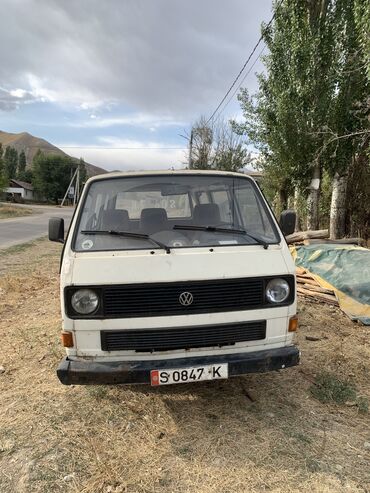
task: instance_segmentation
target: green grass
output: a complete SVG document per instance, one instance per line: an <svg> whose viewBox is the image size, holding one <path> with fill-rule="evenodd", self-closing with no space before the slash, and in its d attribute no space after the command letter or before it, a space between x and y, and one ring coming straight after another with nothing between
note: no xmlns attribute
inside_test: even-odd
<svg viewBox="0 0 370 493"><path fill-rule="evenodd" d="M315 384L311 388L311 392L313 396L323 403L334 402L338 404L343 404L348 401L355 401L357 395L356 390L353 385L348 382L340 380L334 375L327 373L320 373L315 380Z"/></svg>
<svg viewBox="0 0 370 493"><path fill-rule="evenodd" d="M314 383L310 389L312 395L322 403L329 403L333 402L337 404L344 404L347 402L351 402L357 405L359 412L367 413L369 408L367 397L359 396L358 397L356 387L351 382L342 380L336 377L335 375L327 373L322 373L317 375Z"/></svg>

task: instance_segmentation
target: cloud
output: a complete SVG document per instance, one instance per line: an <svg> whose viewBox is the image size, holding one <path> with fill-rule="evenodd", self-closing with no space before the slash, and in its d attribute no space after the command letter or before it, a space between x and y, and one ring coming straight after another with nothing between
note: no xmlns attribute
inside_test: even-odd
<svg viewBox="0 0 370 493"><path fill-rule="evenodd" d="M131 114L128 114L124 116L108 117L101 117L94 114L91 114L88 120L74 121L69 124L70 126L80 128L102 128L118 126L137 126L150 129L152 131L159 127L172 126L177 126L186 125L185 121L178 121L166 115L152 115L141 113L135 113Z"/></svg>
<svg viewBox="0 0 370 493"><path fill-rule="evenodd" d="M151 149L156 148L162 149L167 148L173 149L174 148L181 148L178 146L176 146L162 142L152 141L147 141L143 142L138 140L128 139L124 139L114 136L101 136L97 139L101 144L103 146L108 146L114 148L130 148L134 149L141 148L147 149L147 148Z"/></svg>
<svg viewBox="0 0 370 493"><path fill-rule="evenodd" d="M129 1L113 0L63 0L2 0L2 26L0 32L0 80L8 92L5 102L0 94L0 108L11 109L27 99L21 94L27 94L34 100L73 104L84 110L93 110L111 103L129 106L140 114L158 115L162 120L166 115L177 121L211 111L223 95L258 38L260 21L270 19L271 0L256 0L252 3L238 0L206 0L198 1L142 0Z"/></svg>
<svg viewBox="0 0 370 493"><path fill-rule="evenodd" d="M27 95L27 91L26 91L22 89L16 89L9 91L10 96L12 96L18 98L23 98Z"/></svg>
<svg viewBox="0 0 370 493"><path fill-rule="evenodd" d="M63 151L70 155L78 158L83 157L86 161L102 167L110 171L115 170L143 170L178 169L185 168L187 159L186 149L176 148L172 145L157 141L147 142L125 139L119 139L115 137L99 137L100 145L91 148L76 144L57 144Z"/></svg>
<svg viewBox="0 0 370 493"><path fill-rule="evenodd" d="M27 81L27 86L30 88L28 93L32 94L33 98L38 101L45 102L54 102L58 100L58 95L57 91L47 87L47 80L43 80L43 79L31 73L27 73L25 76Z"/></svg>
<svg viewBox="0 0 370 493"><path fill-rule="evenodd" d="M17 109L21 103L26 103L33 102L35 99L31 93L19 88L10 90L5 89L0 87L0 110L5 111L12 111Z"/></svg>

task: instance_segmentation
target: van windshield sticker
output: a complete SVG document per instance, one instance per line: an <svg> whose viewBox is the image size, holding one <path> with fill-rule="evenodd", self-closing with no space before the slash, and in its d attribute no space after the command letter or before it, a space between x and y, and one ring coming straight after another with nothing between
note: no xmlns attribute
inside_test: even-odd
<svg viewBox="0 0 370 493"><path fill-rule="evenodd" d="M84 240L81 245L82 249L84 250L88 250L92 248L94 244L92 240Z"/></svg>

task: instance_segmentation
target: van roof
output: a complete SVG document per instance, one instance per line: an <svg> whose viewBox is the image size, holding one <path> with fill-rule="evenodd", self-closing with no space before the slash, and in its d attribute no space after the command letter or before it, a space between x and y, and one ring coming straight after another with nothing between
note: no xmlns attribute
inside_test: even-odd
<svg viewBox="0 0 370 493"><path fill-rule="evenodd" d="M247 174L243 173L225 171L211 170L185 169L181 169L179 170L162 170L150 171L152 170L139 171L111 172L99 175L94 176L89 178L88 182L104 180L112 178L125 177L138 176L173 175L216 175L233 176L247 178L253 181L253 177Z"/></svg>

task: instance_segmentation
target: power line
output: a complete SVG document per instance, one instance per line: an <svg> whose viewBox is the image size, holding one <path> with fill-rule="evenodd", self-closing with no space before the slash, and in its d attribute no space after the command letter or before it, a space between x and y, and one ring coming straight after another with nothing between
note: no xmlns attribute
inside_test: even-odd
<svg viewBox="0 0 370 493"><path fill-rule="evenodd" d="M263 39L263 35L261 34L258 40L238 74L234 80L226 93L206 123L207 124L212 120L219 109L228 96L239 79L244 71L250 60L260 44ZM276 13L283 1L284 0L280 0L279 4L278 4L272 17L266 26L266 30L270 26L274 19L275 19Z"/></svg>
<svg viewBox="0 0 370 493"><path fill-rule="evenodd" d="M216 121L217 121L221 114L226 108L232 100L240 88L251 71L261 56L265 49L265 46L264 46L257 57L256 58L251 66L233 92L226 103L223 107L216 119Z"/></svg>

